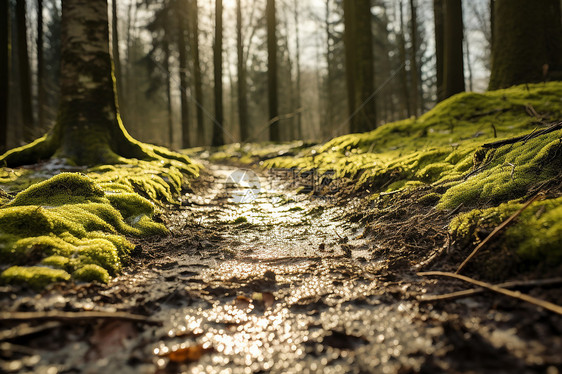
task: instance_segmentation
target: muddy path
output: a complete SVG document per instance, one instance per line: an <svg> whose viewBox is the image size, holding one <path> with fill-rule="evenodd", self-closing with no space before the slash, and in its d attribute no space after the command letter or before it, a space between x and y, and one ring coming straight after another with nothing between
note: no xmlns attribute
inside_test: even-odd
<svg viewBox="0 0 562 374"><path fill-rule="evenodd" d="M22 311L118 311L145 315L162 322L161 326L113 320L38 323L33 321L23 325L1 323L1 372L69 373L173 373L178 372L301 373L518 372L540 372L557 373L562 367L562 319L548 313L508 299L487 295L461 299L440 304L419 304L418 297L427 293L442 293L463 288L459 282L418 278L412 269L392 270L373 237L364 234L364 224L349 219L357 209L365 209L366 200L349 198L345 202L299 194L291 183L230 166L206 164L206 172L193 186L194 192L183 197L182 206L161 217L174 234L169 237L139 242L126 272L108 285L79 285L58 287L37 295L0 290L1 310Z"/></svg>

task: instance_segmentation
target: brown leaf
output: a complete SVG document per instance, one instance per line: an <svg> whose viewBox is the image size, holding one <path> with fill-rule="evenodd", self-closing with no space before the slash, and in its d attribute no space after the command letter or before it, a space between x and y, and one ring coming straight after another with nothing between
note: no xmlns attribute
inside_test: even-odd
<svg viewBox="0 0 562 374"><path fill-rule="evenodd" d="M238 295L234 301L234 304L237 308L244 309L248 308L252 301L251 299L247 297L242 295Z"/></svg>
<svg viewBox="0 0 562 374"><path fill-rule="evenodd" d="M273 306L275 302L275 296L270 292L254 292L252 296L253 301L257 305L262 306L267 309Z"/></svg>
<svg viewBox="0 0 562 374"><path fill-rule="evenodd" d="M213 351L212 347L205 348L200 344L189 346L190 347L180 348L171 352L166 355L171 362L178 363L194 362L200 360L203 355Z"/></svg>

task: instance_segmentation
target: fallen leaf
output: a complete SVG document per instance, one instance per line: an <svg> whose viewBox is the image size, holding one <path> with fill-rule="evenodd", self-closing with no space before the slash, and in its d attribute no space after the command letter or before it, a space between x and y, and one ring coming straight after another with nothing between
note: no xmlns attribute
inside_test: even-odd
<svg viewBox="0 0 562 374"><path fill-rule="evenodd" d="M275 296L270 292L254 292L252 296L252 298L257 305L262 306L267 309L273 306L275 302Z"/></svg>
<svg viewBox="0 0 562 374"><path fill-rule="evenodd" d="M243 309L245 309L249 307L252 301L251 299L247 297L242 295L238 295L234 301L234 305L238 308Z"/></svg>
<svg viewBox="0 0 562 374"><path fill-rule="evenodd" d="M212 352L214 348L210 347L205 348L202 344L198 344L183 348L180 348L165 355L171 362L177 363L194 362L200 360L204 354Z"/></svg>

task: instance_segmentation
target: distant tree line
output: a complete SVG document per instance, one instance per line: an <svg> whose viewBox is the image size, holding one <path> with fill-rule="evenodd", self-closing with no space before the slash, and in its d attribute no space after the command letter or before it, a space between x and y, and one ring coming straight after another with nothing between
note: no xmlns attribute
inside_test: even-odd
<svg viewBox="0 0 562 374"><path fill-rule="evenodd" d="M418 0L317 0L313 1L235 0L233 8L225 7L222 0L215 0L212 6L199 0L110 0L108 17L118 110L133 135L142 140L176 148L256 141L321 140L344 133L369 131L383 123L422 114L436 103L474 86L475 58L482 58L484 68L490 70L489 89L497 89L520 83L562 79L562 32L559 0L479 0L475 1L443 0L422 3ZM59 108L65 72L61 72L62 50L62 8L60 0L11 0L0 3L0 151L31 141L53 126L61 114ZM485 52L478 56L470 51L470 33L483 35L479 47ZM473 18L468 29L466 13Z"/></svg>

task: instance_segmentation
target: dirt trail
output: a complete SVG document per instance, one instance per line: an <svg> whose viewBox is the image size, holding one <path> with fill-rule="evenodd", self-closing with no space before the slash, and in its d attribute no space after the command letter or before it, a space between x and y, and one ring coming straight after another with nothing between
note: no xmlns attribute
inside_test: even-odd
<svg viewBox="0 0 562 374"><path fill-rule="evenodd" d="M363 237L363 225L346 221L347 214L365 207L365 201L350 199L342 207L327 199L312 199L284 183L226 166L209 164L203 178L194 184L195 193L186 195L180 209L163 217L174 235L156 242L140 243L129 271L106 286L87 286L51 290L40 297L3 295L3 310L117 310L144 314L163 321L163 327L153 327L114 322L78 324L71 329L56 324L41 332L10 341L3 355L2 369L7 372L105 372L109 373L194 372L350 373L467 372L556 372L562 365L562 325L558 317L503 299L480 297L461 299L438 308L417 303L418 295L458 289L458 283L418 279L412 272L392 273L374 240ZM187 347L182 358L166 353ZM170 362L181 358L194 359L185 363Z"/></svg>

